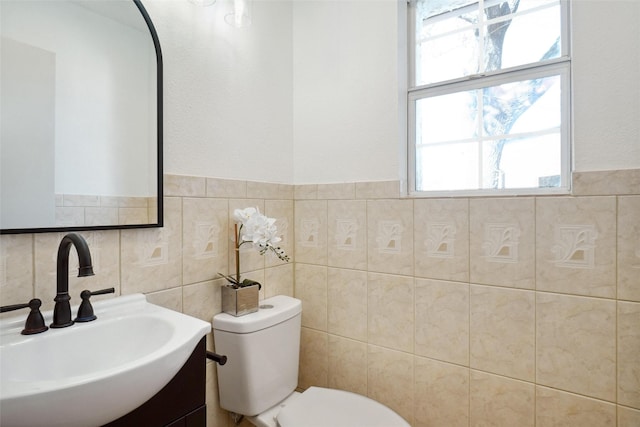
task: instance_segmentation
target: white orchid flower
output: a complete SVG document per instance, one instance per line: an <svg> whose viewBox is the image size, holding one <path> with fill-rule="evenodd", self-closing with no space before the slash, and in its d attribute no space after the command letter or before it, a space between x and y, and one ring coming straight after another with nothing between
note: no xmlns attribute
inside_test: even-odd
<svg viewBox="0 0 640 427"><path fill-rule="evenodd" d="M235 278L224 275L230 282L236 286L240 286L240 258L239 247L246 243L251 243L254 248L263 256L267 251L271 251L280 259L288 262L289 258L283 249L274 245L283 240L277 233L276 219L268 217L260 213L259 208L249 207L244 209L235 209L233 215L236 222L240 224L236 229L235 239L236 273Z"/></svg>
<svg viewBox="0 0 640 427"><path fill-rule="evenodd" d="M256 214L260 214L259 210L257 208L251 207L247 207L249 208L241 209L235 209L233 215L236 222L239 222L243 224L247 221L254 215Z"/></svg>

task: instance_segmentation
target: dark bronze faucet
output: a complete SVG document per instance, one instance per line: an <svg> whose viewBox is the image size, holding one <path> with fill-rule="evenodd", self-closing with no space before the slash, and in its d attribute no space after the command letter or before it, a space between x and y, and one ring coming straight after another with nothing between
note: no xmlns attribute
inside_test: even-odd
<svg viewBox="0 0 640 427"><path fill-rule="evenodd" d="M45 320L40 311L41 304L42 304L40 299L35 298L28 301L30 303L9 305L0 307L0 313L7 312L23 308L30 308L31 311L26 320L25 327L20 334L27 335L40 333L49 329L45 324Z"/></svg>
<svg viewBox="0 0 640 427"><path fill-rule="evenodd" d="M79 260L79 266L78 277L90 276L94 275L92 265L90 252L87 244L83 237L78 234L70 233L63 237L58 248L57 263L57 293L54 299L55 303L53 314L53 322L49 327L56 328L61 328L71 326L74 322L71 317L70 299L68 285L68 262L71 245L74 244Z"/></svg>

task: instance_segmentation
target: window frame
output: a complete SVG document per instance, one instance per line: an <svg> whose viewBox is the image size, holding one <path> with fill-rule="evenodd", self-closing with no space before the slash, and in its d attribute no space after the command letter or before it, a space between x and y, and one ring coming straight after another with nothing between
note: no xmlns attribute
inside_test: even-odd
<svg viewBox="0 0 640 427"><path fill-rule="evenodd" d="M562 43L560 57L534 63L482 73L424 85L416 86L416 0L408 0L407 23L407 51L408 77L407 100L407 194L413 197L492 196L542 195L571 194L572 154L571 125L572 119L572 90L571 75L570 4L569 0L560 0L561 14L561 35ZM534 77L541 77L559 74L563 90L561 94L561 122L560 127L561 149L560 153L561 169L561 181L559 187L545 187L489 189L439 190L416 190L416 169L416 102L421 99L502 84L517 80L524 80Z"/></svg>

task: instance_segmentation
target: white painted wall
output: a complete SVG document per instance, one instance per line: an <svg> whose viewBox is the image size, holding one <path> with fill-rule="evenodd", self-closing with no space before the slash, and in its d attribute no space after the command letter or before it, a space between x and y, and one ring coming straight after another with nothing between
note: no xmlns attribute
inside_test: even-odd
<svg viewBox="0 0 640 427"><path fill-rule="evenodd" d="M402 105L398 98L399 67L398 52L397 0L353 1L310 1L294 1L293 27L294 53L294 182L298 184L388 180L398 179L401 159L399 155L399 131L398 110Z"/></svg>
<svg viewBox="0 0 640 427"><path fill-rule="evenodd" d="M640 168L640 24L640 2L635 0L609 0L603 1L573 0L573 61L574 163L576 171L589 171Z"/></svg>
<svg viewBox="0 0 640 427"><path fill-rule="evenodd" d="M165 172L299 184L402 179L404 119L397 112L404 105L398 93L398 82L403 79L402 49L398 48L401 0L306 0L282 1L254 0L253 26L238 30L224 24L224 15L232 9L229 1L219 0L214 6L202 9L184 0L149 0L146 4L159 33L165 56ZM577 171L640 168L640 25L640 2L629 0L573 0L574 164Z"/></svg>
<svg viewBox="0 0 640 427"><path fill-rule="evenodd" d="M157 30L163 51L165 84L164 157L165 172L169 173L286 183L293 182L292 109L292 58L291 3L287 1L255 1L253 7L253 24L246 28L235 28L224 22L224 16L232 12L232 2L225 0L219 0L211 7L197 6L186 0L150 0L144 2Z"/></svg>

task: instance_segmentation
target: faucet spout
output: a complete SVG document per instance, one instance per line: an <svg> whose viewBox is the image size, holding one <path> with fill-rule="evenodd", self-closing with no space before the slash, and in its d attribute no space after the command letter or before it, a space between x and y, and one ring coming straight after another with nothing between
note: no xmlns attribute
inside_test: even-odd
<svg viewBox="0 0 640 427"><path fill-rule="evenodd" d="M55 305L53 315L53 322L50 326L53 328L61 328L70 326L74 323L71 317L70 299L68 285L68 264L71 245L75 246L79 261L79 265L78 277L94 276L90 252L87 244L83 237L78 234L70 233L63 237L58 248L57 261L57 272Z"/></svg>

